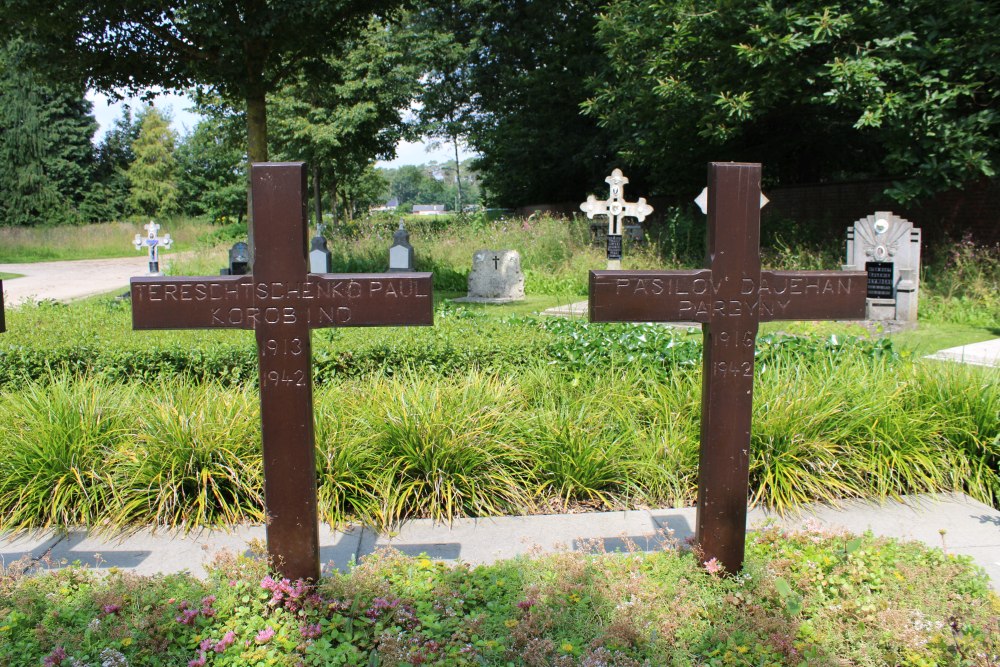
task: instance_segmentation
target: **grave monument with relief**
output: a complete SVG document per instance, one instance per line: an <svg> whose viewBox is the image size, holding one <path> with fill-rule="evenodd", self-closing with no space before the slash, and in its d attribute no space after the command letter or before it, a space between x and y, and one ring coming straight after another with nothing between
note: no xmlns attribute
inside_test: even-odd
<svg viewBox="0 0 1000 667"><path fill-rule="evenodd" d="M485 249L474 252L471 271L468 277L468 295L454 301L463 302L490 303L507 303L524 299L524 276L521 270L519 253L515 250L496 250Z"/></svg>
<svg viewBox="0 0 1000 667"><path fill-rule="evenodd" d="M921 253L921 230L908 221L888 211L879 211L855 222L847 231L847 257L843 270L865 270L867 277L867 320L894 321L915 325L917 318Z"/></svg>

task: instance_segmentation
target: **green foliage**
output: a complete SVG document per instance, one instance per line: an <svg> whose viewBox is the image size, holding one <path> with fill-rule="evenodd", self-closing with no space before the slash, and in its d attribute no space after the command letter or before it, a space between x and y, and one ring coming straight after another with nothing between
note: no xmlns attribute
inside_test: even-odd
<svg viewBox="0 0 1000 667"><path fill-rule="evenodd" d="M994 174L1000 148L997 55L1000 15L995 4L976 0L944 4L918 0L890 3L860 1L772 3L745 0L707 11L699 3L616 0L598 20L597 41L605 47L609 63L585 109L611 134L623 158L646 169L669 192L696 191L703 183L701 164L724 153L728 159L764 162L770 182L790 183L887 176L898 179L888 193L901 202Z"/></svg>
<svg viewBox="0 0 1000 667"><path fill-rule="evenodd" d="M228 555L211 564L208 582L186 575L142 577L115 571L106 574L74 567L30 576L11 566L0 583L0 658L11 664L181 665L231 667L239 665L437 665L450 667L544 665L782 665L821 664L966 665L968 656L993 656L1000 648L995 597L984 574L965 557L955 557L919 544L818 532L784 533L771 529L749 535L745 575L717 577L692 553L668 537L663 549L643 554L631 543L628 553L558 553L479 566L447 565L386 550L366 557L359 566L323 577L316 587L273 578L262 561Z"/></svg>
<svg viewBox="0 0 1000 667"><path fill-rule="evenodd" d="M208 116L200 120L192 132L181 140L176 152L178 193L179 201L186 214L207 217L213 222L222 222L232 220L241 221L246 211L247 199L246 152L233 138L228 130L227 121L213 116Z"/></svg>
<svg viewBox="0 0 1000 667"><path fill-rule="evenodd" d="M0 193L0 225L64 224L80 221L80 208L92 177L93 159L90 139L96 129L90 103L84 99L84 88L79 82L60 84L47 82L27 68L25 62L37 46L15 39L0 47Z"/></svg>
<svg viewBox="0 0 1000 667"><path fill-rule="evenodd" d="M153 216L160 217L177 213L180 207L177 184L176 134L169 126L169 120L151 105L138 115L137 122L139 129L138 134L131 147L134 157L126 172L130 187L128 202L131 210L141 216Z"/></svg>

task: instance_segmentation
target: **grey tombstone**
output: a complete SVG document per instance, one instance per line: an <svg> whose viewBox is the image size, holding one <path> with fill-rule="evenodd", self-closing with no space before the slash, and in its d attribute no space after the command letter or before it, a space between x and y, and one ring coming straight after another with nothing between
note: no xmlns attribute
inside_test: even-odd
<svg viewBox="0 0 1000 667"><path fill-rule="evenodd" d="M327 242L324 236L322 235L323 225L317 225L317 235L312 238L309 254L309 264L311 273L330 273L332 264L331 259L331 254L327 246Z"/></svg>
<svg viewBox="0 0 1000 667"><path fill-rule="evenodd" d="M234 244L229 251L229 266L220 270L220 275L246 275L250 270L249 248L247 243L242 241Z"/></svg>
<svg viewBox="0 0 1000 667"><path fill-rule="evenodd" d="M394 231L393 242L389 249L389 261L388 272L412 272L414 269L414 250L409 241L409 233L405 230L403 222L400 221L398 230Z"/></svg>
<svg viewBox="0 0 1000 667"><path fill-rule="evenodd" d="M867 318L871 320L892 321L915 324L917 320L917 309L921 254L921 230L908 221L888 211L878 211L855 222L847 231L847 256L844 270L866 270L868 283Z"/></svg>
<svg viewBox="0 0 1000 667"><path fill-rule="evenodd" d="M506 303L524 299L524 276L521 270L519 253L514 250L497 250L483 249L474 253L471 272L468 277L468 296L455 301L462 302L495 303Z"/></svg>

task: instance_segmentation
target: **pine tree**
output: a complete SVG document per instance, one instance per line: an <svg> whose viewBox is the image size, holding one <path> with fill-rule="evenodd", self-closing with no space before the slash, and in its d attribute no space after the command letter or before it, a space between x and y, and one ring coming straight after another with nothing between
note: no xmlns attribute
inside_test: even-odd
<svg viewBox="0 0 1000 667"><path fill-rule="evenodd" d="M163 216L178 212L178 189L176 181L177 164L175 150L177 140L176 133L170 128L168 119L154 107L149 107L139 115L138 122L140 128L138 136L131 146L134 158L126 173L130 187L129 204L134 213L145 216Z"/></svg>

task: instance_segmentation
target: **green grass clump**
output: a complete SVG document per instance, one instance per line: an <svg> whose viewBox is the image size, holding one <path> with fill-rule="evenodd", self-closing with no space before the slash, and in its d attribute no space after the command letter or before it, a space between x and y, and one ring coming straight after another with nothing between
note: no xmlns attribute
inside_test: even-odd
<svg viewBox="0 0 1000 667"><path fill-rule="evenodd" d="M365 557L359 566L323 577L315 588L272 578L264 561L223 555L212 567L207 582L186 575L145 577L114 571L104 575L78 567L24 576L15 564L0 576L0 660L8 664L216 665L307 665L574 666L612 665L617 667L721 665L989 665L1000 650L999 602L983 572L966 557L955 557L915 543L817 532L785 533L769 529L749 534L745 571L736 577L719 576L695 554L668 537L660 551L608 554L558 553L479 566L447 565L386 550Z"/></svg>

